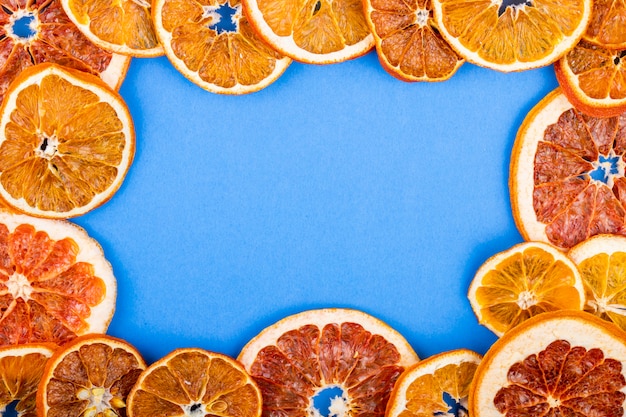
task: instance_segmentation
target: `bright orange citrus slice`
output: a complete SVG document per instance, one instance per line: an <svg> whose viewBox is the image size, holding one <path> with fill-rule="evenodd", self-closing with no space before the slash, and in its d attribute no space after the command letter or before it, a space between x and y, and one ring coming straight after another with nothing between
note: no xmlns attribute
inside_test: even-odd
<svg viewBox="0 0 626 417"><path fill-rule="evenodd" d="M461 416L467 415L468 399L469 392L475 371L481 359L481 355L466 349L459 349L438 354L421 361L404 372L397 381L387 405L385 417Z"/></svg>
<svg viewBox="0 0 626 417"><path fill-rule="evenodd" d="M441 81L449 79L463 63L464 61L441 36L432 17L432 9L431 0L420 0L413 2L399 2L391 0L365 0L365 13L368 24L374 36L377 53L383 68L392 75L404 81Z"/></svg>
<svg viewBox="0 0 626 417"><path fill-rule="evenodd" d="M618 417L623 415L626 384L624 369L626 365L626 335L615 325L584 312L570 311L559 311L540 315L530 319L506 334L492 345L477 368L469 397L469 415L475 417L528 416L591 416Z"/></svg>
<svg viewBox="0 0 626 417"><path fill-rule="evenodd" d="M33 342L52 342L60 344L86 333L104 333L107 329L115 309L116 297L116 281L111 266L104 256L101 246L81 228L67 221L39 219L0 210L0 305L2 313L0 317L0 345L12 345Z"/></svg>
<svg viewBox="0 0 626 417"><path fill-rule="evenodd" d="M418 357L405 339L396 331L381 321L365 313L350 309L322 309L302 312L283 319L263 330L243 348L238 358L259 385L263 396L264 416L283 416L287 409L290 415L320 416L324 400L337 417L355 415L383 416L392 389L399 376L404 370L418 361Z"/></svg>
<svg viewBox="0 0 626 417"><path fill-rule="evenodd" d="M624 204L626 185L623 156L626 150L626 116L622 115L610 118L596 118L584 115L573 107L561 90L557 89L549 94L529 112L518 131L511 157L509 185L513 214L517 227L526 240L545 241L565 250L595 234L626 234L626 211Z"/></svg>
<svg viewBox="0 0 626 417"><path fill-rule="evenodd" d="M222 0L215 2L188 0L156 0L153 4L153 12L156 33L170 61L179 72L193 83L208 91L223 94L245 94L259 91L276 81L291 63L290 59L278 53L265 43L251 28L247 18L242 12L242 6L239 0Z"/></svg>
<svg viewBox="0 0 626 417"><path fill-rule="evenodd" d="M106 86L100 79L89 74L47 63L35 66L21 72L9 89L0 110L0 197L15 210L38 217L67 218L84 214L108 201L120 187L133 159L135 148L135 134L129 110L120 95Z"/></svg>
<svg viewBox="0 0 626 417"><path fill-rule="evenodd" d="M134 346L123 340L105 335L85 335L74 340L56 350L46 365L43 376L39 384L36 398L39 417L77 416L114 417L126 415L126 401L128 394L141 373L146 367L144 360Z"/></svg>
<svg viewBox="0 0 626 417"><path fill-rule="evenodd" d="M622 0L594 0L591 18L586 32L584 36L585 40L610 49L626 49L626 3Z"/></svg>
<svg viewBox="0 0 626 417"><path fill-rule="evenodd" d="M500 336L529 318L544 312L565 309L582 310L585 302L585 293L581 278L576 266L566 255L553 246L540 242L526 242L514 246L493 256L483 263L475 275L468 292L468 298L479 322Z"/></svg>
<svg viewBox="0 0 626 417"><path fill-rule="evenodd" d="M432 0L437 25L443 36L459 54L472 63L489 68L505 72L525 70L545 66L554 62L576 45L583 35L590 19L592 4L591 0L504 0L497 1L487 0Z"/></svg>
<svg viewBox="0 0 626 417"><path fill-rule="evenodd" d="M261 417L261 394L255 382L238 362L226 355L197 348L182 348L174 351L152 364L142 373L128 397L127 417L219 416L224 417Z"/></svg>
<svg viewBox="0 0 626 417"><path fill-rule="evenodd" d="M115 89L119 88L125 76L130 61L129 57L109 52L97 46L84 36L65 13L59 0L20 1L0 0L0 101L2 100L9 85L23 69L44 62L53 62L100 76L108 85Z"/></svg>

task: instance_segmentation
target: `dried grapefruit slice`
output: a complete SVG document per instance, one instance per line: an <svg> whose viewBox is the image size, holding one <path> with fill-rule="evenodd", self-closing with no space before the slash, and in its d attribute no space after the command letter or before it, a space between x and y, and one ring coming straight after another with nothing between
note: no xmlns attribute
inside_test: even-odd
<svg viewBox="0 0 626 417"><path fill-rule="evenodd" d="M475 371L481 359L481 355L466 349L459 349L438 354L421 361L404 372L397 381L388 403L385 417L457 416L467 415L468 399L469 392Z"/></svg>
<svg viewBox="0 0 626 417"><path fill-rule="evenodd" d="M479 322L500 336L529 318L544 312L565 309L582 310L585 302L585 293L581 278L576 266L566 255L553 246L540 242L526 242L514 246L493 256L483 263L475 275L468 292L468 298Z"/></svg>
<svg viewBox="0 0 626 417"><path fill-rule="evenodd" d="M626 3L622 0L594 0L593 5L591 18L587 30L584 35L583 39L609 49L626 49Z"/></svg>
<svg viewBox="0 0 626 417"><path fill-rule="evenodd" d="M626 364L626 335L615 325L585 312L561 311L542 314L530 319L506 334L492 345L477 368L469 397L469 415L474 417L529 416L594 416L617 417L623 415L626 383L624 368Z"/></svg>
<svg viewBox="0 0 626 417"><path fill-rule="evenodd" d="M261 394L257 385L240 364L228 356L198 348L182 348L174 351L152 364L142 373L128 397L128 417L210 416L233 417L261 417Z"/></svg>
<svg viewBox="0 0 626 417"><path fill-rule="evenodd" d="M623 156L626 151L626 114L609 118L596 118L585 115L573 107L561 90L556 89L539 102L527 115L518 132L512 152L509 183L512 209L516 225L525 239L548 242L562 249L567 249L596 234L626 234L626 210L624 206L626 183L624 176L625 163Z"/></svg>
<svg viewBox="0 0 626 417"><path fill-rule="evenodd" d="M575 46L584 34L591 16L592 0L433 0L434 12L438 27L444 37L458 53L468 61L481 66L505 72L525 70L545 66L554 62Z"/></svg>
<svg viewBox="0 0 626 417"><path fill-rule="evenodd" d="M104 333L107 329L115 309L116 291L116 281L111 267L98 243L81 228L67 221L39 219L0 210L0 323L0 345L12 345L33 342L52 342L60 344L86 333Z"/></svg>
<svg viewBox="0 0 626 417"><path fill-rule="evenodd" d="M408 367L417 362L418 357L405 339L385 323L363 312L349 309L322 309L302 312L283 319L263 330L243 348L238 358L259 385L263 396L263 416L284 416L321 415L315 398L326 398L338 417L356 414L382 417L392 389L400 374Z"/></svg>
<svg viewBox="0 0 626 417"><path fill-rule="evenodd" d="M92 75L49 63L44 63L24 70L11 85L0 110L0 197L15 210L38 217L67 218L82 215L108 201L120 187L133 159L135 148L135 132L129 111L121 96Z"/></svg>
<svg viewBox="0 0 626 417"><path fill-rule="evenodd" d="M74 416L101 416L105 417L124 416L127 396L140 374L146 367L144 360L134 346L123 340L105 335L84 335L57 349L48 362L38 387L36 399L39 417Z"/></svg>

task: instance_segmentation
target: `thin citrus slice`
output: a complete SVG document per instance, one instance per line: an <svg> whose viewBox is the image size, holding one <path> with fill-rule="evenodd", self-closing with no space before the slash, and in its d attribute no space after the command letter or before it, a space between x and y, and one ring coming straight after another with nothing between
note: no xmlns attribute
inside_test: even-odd
<svg viewBox="0 0 626 417"><path fill-rule="evenodd" d="M438 416L460 416L467 415L468 399L469 392L475 371L481 359L480 355L472 351L464 349L460 349L442 353L422 360L402 374L396 383L386 409L385 417L415 417Z"/></svg>
<svg viewBox="0 0 626 417"><path fill-rule="evenodd" d="M135 148L135 134L130 113L121 96L106 86L100 79L89 74L47 63L25 69L11 85L0 110L0 197L16 210L38 217L67 218L84 214L108 201L120 187L133 159Z"/></svg>
<svg viewBox="0 0 626 417"><path fill-rule="evenodd" d="M500 336L529 318L544 312L566 309L582 310L585 302L585 293L581 278L575 264L563 253L554 246L540 242L526 242L514 246L491 257L481 265L471 283L468 293L470 304L480 323Z"/></svg>
<svg viewBox="0 0 626 417"><path fill-rule="evenodd" d="M411 2L400 2L393 0L365 0L365 12L368 24L374 36L377 53L382 66L392 75L404 81L441 81L449 79L463 63L464 61L441 36L432 17L432 9L431 0L418 0Z"/></svg>
<svg viewBox="0 0 626 417"><path fill-rule="evenodd" d="M223 94L245 94L258 91L266 87L279 78L292 61L278 53L265 43L251 28L247 18L242 13L242 6L239 0L220 0L216 2L188 0L155 0L152 6L156 33L169 60L180 73L195 84L208 91Z"/></svg>
<svg viewBox="0 0 626 417"><path fill-rule="evenodd" d="M52 342L60 344L86 333L105 333L114 313L116 300L116 281L111 266L104 256L100 245L81 228L67 221L32 218L0 210L0 312L0 345L9 345L33 342Z"/></svg>
<svg viewBox="0 0 626 417"><path fill-rule="evenodd" d="M126 74L130 60L127 56L112 53L97 46L84 36L65 13L59 0L41 0L29 1L0 0L0 100L1 102L9 85L23 69L45 62L52 62L100 76L111 88L119 88Z"/></svg>
<svg viewBox="0 0 626 417"><path fill-rule="evenodd" d="M84 335L59 348L50 359L47 364L38 387L36 399L39 417L74 417L91 416L114 417L126 415L126 401L128 394L141 373L147 366L135 347L123 340L105 335Z"/></svg>
<svg viewBox="0 0 626 417"><path fill-rule="evenodd" d="M558 311L544 314L534 317L507 333L492 345L477 368L469 397L469 415L477 417L526 416L592 416L615 417L623 416L626 384L624 369L626 362L626 335L615 325L585 312L569 311Z"/></svg>
<svg viewBox="0 0 626 417"><path fill-rule="evenodd" d="M349 309L322 309L302 312L283 319L265 329L247 343L238 358L260 386L263 397L264 416L321 416L319 401L326 399L337 417L354 415L383 416L392 389L399 376L404 370L418 361L418 357L405 339L385 323L363 312Z"/></svg>
<svg viewBox="0 0 626 417"><path fill-rule="evenodd" d="M605 119L587 116L575 109L560 89L556 89L545 97L529 112L518 131L511 157L509 185L512 209L516 225L525 239L548 242L565 250L595 234L626 234L626 210L624 206L626 186L623 156L626 151L626 114Z"/></svg>
<svg viewBox="0 0 626 417"><path fill-rule="evenodd" d="M374 40L366 21L361 0L243 0L244 10L255 30L275 49L297 61L315 64L327 64L345 61L365 54L373 48Z"/></svg>
<svg viewBox="0 0 626 417"><path fill-rule="evenodd" d="M240 364L228 356L198 348L181 348L174 351L152 364L142 373L128 397L128 417L210 416L231 417L261 417L261 394L257 385Z"/></svg>
<svg viewBox="0 0 626 417"><path fill-rule="evenodd" d="M583 35L590 19L592 4L591 0L438 0L432 0L437 25L443 36L459 54L470 62L485 67L505 72L525 70L545 66L554 62L576 45Z"/></svg>
<svg viewBox="0 0 626 417"><path fill-rule="evenodd" d="M586 301L585 310L614 323L626 331L626 237L615 235L596 235L580 243L569 250L568 255L577 265L586 291Z"/></svg>
<svg viewBox="0 0 626 417"><path fill-rule="evenodd" d="M0 348L0 412L4 415L17 415L21 417L37 417L36 406L36 392L44 371L44 367L56 348L54 344L24 344L20 345ZM9 414L12 410L16 414Z"/></svg>
<svg viewBox="0 0 626 417"><path fill-rule="evenodd" d="M622 0L594 0L591 19L583 38L588 41L610 49L626 49L626 3Z"/></svg>
<svg viewBox="0 0 626 417"><path fill-rule="evenodd" d="M598 117L609 117L616 116L626 111L626 67L623 62L626 56L626 50L610 50L590 43L583 40L563 57L555 63L555 73L563 92L576 108L588 115Z"/></svg>
<svg viewBox="0 0 626 417"><path fill-rule="evenodd" d="M151 12L151 2L144 0L60 0L63 8L71 20L85 36L95 44L106 50L125 55L140 57L155 57L163 54L163 49L159 43L155 32Z"/></svg>

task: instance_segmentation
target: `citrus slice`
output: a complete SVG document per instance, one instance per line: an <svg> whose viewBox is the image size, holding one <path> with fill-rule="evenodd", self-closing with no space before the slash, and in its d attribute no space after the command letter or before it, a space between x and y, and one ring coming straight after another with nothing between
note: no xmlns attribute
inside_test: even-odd
<svg viewBox="0 0 626 417"><path fill-rule="evenodd" d="M553 246L540 242L526 242L514 246L493 256L483 263L476 273L470 285L468 296L472 308L480 323L500 336L529 318L544 312L566 309L580 310L584 309L585 293L581 278L575 264L563 253Z"/></svg>
<svg viewBox="0 0 626 417"><path fill-rule="evenodd" d="M555 63L555 73L563 92L576 108L588 115L596 117L608 117L617 116L626 111L626 66L623 62L626 56L626 50L612 50L592 44L583 40L563 57Z"/></svg>
<svg viewBox="0 0 626 417"><path fill-rule="evenodd" d="M590 22L583 38L588 41L610 49L626 49L626 29L625 25L626 19L626 3L622 0L594 0Z"/></svg>
<svg viewBox="0 0 626 417"><path fill-rule="evenodd" d="M469 415L477 417L526 416L596 416L615 417L623 415L626 383L624 368L626 364L626 335L615 325L584 312L560 311L543 314L530 319L506 334L492 345L477 368L469 397Z"/></svg>
<svg viewBox="0 0 626 417"><path fill-rule="evenodd" d="M21 417L36 417L36 392L46 364L56 348L54 344L24 344L20 345L0 348L0 412L4 415L17 415ZM9 414L12 409L16 414Z"/></svg>
<svg viewBox="0 0 626 417"><path fill-rule="evenodd" d="M0 210L0 332L0 345L11 345L32 342L50 342L61 344L85 333L105 333L115 311L116 293L116 281L110 264L106 259L99 244L78 226L66 221L33 218Z"/></svg>
<svg viewBox="0 0 626 417"><path fill-rule="evenodd" d="M0 101L2 100L9 85L24 68L45 62L52 62L87 72L99 76L111 87L115 89L119 88L126 74L130 61L129 57L109 52L97 46L84 36L65 13L59 0L33 1L22 1L0 0Z"/></svg>
<svg viewBox="0 0 626 417"><path fill-rule="evenodd" d="M39 384L36 399L39 417L70 416L124 416L127 396L142 371L147 367L138 350L126 341L106 335L85 335L74 340L56 350L46 365L43 376Z"/></svg>
<svg viewBox="0 0 626 417"><path fill-rule="evenodd" d="M512 209L516 225L526 240L545 241L563 249L569 248L595 234L626 234L624 204L626 185L623 155L626 151L626 115L607 118L598 118L587 116L576 110L558 87L543 99L529 112L518 131L511 157L509 184Z"/></svg>
<svg viewBox="0 0 626 417"><path fill-rule="evenodd" d="M591 16L591 0L574 0L568 1L548 0L432 0L437 25L443 36L459 54L468 61L481 66L505 72L525 70L545 66L554 62L575 46L584 34Z"/></svg>
<svg viewBox="0 0 626 417"><path fill-rule="evenodd" d="M405 339L385 323L363 312L349 309L322 309L302 312L285 318L263 330L244 346L238 358L260 386L263 397L264 416L282 416L286 409L291 415L321 416L322 401L330 401L330 406L337 417L356 415L382 416L394 384L404 370L418 361L418 357Z"/></svg>
<svg viewBox="0 0 626 417"><path fill-rule="evenodd" d="M144 0L122 0L118 1L86 0L60 0L64 10L70 19L86 37L96 45L106 50L125 55L140 57L155 57L163 54L163 49L159 43L155 32L151 12L151 2Z"/></svg>
<svg viewBox="0 0 626 417"><path fill-rule="evenodd" d="M135 134L130 113L122 97L92 75L49 63L45 63L23 70L11 85L0 110L0 196L15 210L38 217L67 218L84 214L108 201L120 187L133 159L135 147Z"/></svg>
<svg viewBox="0 0 626 417"><path fill-rule="evenodd" d="M251 28L247 18L242 13L242 6L239 0L221 0L215 2L188 0L154 0L153 5L153 13L156 33L169 60L179 72L193 83L210 92L224 94L245 94L258 91L266 87L279 78L290 64L292 60L278 53L265 43Z"/></svg>
<svg viewBox="0 0 626 417"><path fill-rule="evenodd" d="M128 397L127 417L213 416L228 417L261 417L261 394L257 385L240 364L228 356L198 348L181 348L174 351L152 364L142 373Z"/></svg>
<svg viewBox="0 0 626 417"><path fill-rule="evenodd" d="M622 329L626 329L626 237L615 235L596 235L580 243L569 250L568 255L577 265L586 291L586 301L585 310L590 312L606 320L614 322Z"/></svg>
<svg viewBox="0 0 626 417"><path fill-rule="evenodd" d="M315 64L327 64L340 62L361 56L370 51L374 45L374 40L366 21L361 0L242 0L245 12L256 31L276 50L300 62Z"/></svg>
<svg viewBox="0 0 626 417"><path fill-rule="evenodd" d="M468 397L472 380L477 367L481 359L481 355L466 349L459 349L438 354L421 361L403 373L396 383L387 406L385 417L459 416L467 415Z"/></svg>
<svg viewBox="0 0 626 417"><path fill-rule="evenodd" d="M421 0L414 2L400 2L389 0L365 0L365 13L368 24L374 36L376 49L380 61L384 69L397 78L406 81L441 81L449 79L458 69L464 61L449 45L441 36L432 17L432 9L431 0Z"/></svg>

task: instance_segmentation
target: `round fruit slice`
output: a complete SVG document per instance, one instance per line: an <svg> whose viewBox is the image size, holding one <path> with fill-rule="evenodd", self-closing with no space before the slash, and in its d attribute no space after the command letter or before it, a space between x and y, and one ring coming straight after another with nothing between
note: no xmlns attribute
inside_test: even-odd
<svg viewBox="0 0 626 417"><path fill-rule="evenodd" d="M512 152L509 183L512 209L516 225L525 239L548 242L562 249L567 249L595 234L626 234L626 211L624 204L626 185L623 155L626 151L626 114L610 118L596 118L584 115L574 108L559 88L548 95L530 111L519 129Z"/></svg>
<svg viewBox="0 0 626 417"><path fill-rule="evenodd" d="M434 11L437 25L443 36L459 54L472 63L489 68L505 72L518 71L545 66L554 62L575 46L584 34L591 15L591 0L572 0L568 1L550 0L433 0Z"/></svg>
<svg viewBox="0 0 626 417"><path fill-rule="evenodd" d="M610 50L584 41L582 41L555 64L555 73L563 92L576 108L588 115L596 117L608 117L617 116L626 110L626 66L622 63L626 54L626 50Z"/></svg>
<svg viewBox="0 0 626 417"><path fill-rule="evenodd" d="M109 200L119 188L131 164L135 149L135 136L132 119L125 103L120 96L92 75L48 63L32 67L22 72L11 85L0 110L0 196L15 210L38 217L67 218L84 214Z"/></svg>
<svg viewBox="0 0 626 417"><path fill-rule="evenodd" d="M153 4L153 13L155 24L155 30L169 60L180 73L195 84L208 91L223 94L244 94L258 91L268 86L281 76L291 62L289 58L282 56L265 43L251 28L247 18L242 13L242 6L239 0L220 0L212 4L187 0L155 0Z"/></svg>
<svg viewBox="0 0 626 417"><path fill-rule="evenodd" d="M105 335L87 335L76 339L58 349L47 363L43 376L39 384L36 398L39 417L70 416L124 416L127 396L140 374L146 367L144 360L136 349L126 341Z"/></svg>
<svg viewBox="0 0 626 417"><path fill-rule="evenodd" d="M544 312L566 309L582 310L585 302L585 293L581 278L575 264L563 253L553 246L539 242L525 242L491 257L479 268L469 288L468 297L472 307L480 323L500 336L529 318Z"/></svg>
<svg viewBox="0 0 626 417"><path fill-rule="evenodd" d="M4 415L17 415L21 417L37 417L36 406L36 391L43 374L44 367L56 348L54 344L26 344L22 345L0 348L0 388L0 412ZM9 413L14 410L14 414Z"/></svg>
<svg viewBox="0 0 626 417"><path fill-rule="evenodd" d="M240 353L239 359L260 386L263 397L264 416L284 416L284 410L289 410L290 415L302 415L319 416L323 401L330 401L331 410L337 417L355 415L383 415L392 389L399 376L405 369L418 361L418 357L408 343L401 335L384 323L362 312L349 309L323 309L307 311L290 316L265 329L248 343Z"/></svg>
<svg viewBox="0 0 626 417"><path fill-rule="evenodd" d="M586 301L585 310L590 312L602 318L615 323L622 329L626 329L626 237L614 235L596 235L571 248L567 255L577 264L586 292Z"/></svg>
<svg viewBox="0 0 626 417"><path fill-rule="evenodd" d="M623 416L626 382L624 375L626 362L626 335L615 325L584 312L562 311L543 314L529 320L514 329L495 342L485 355L476 371L469 398L469 415L476 417L529 416Z"/></svg>
<svg viewBox="0 0 626 417"><path fill-rule="evenodd" d="M586 32L583 38L588 41L610 49L626 49L626 32L624 24L626 20L626 3L622 0L594 0L593 5L591 18Z"/></svg>
<svg viewBox="0 0 626 417"><path fill-rule="evenodd" d="M128 417L210 416L233 417L261 417L261 394L255 382L238 362L227 356L197 348L183 348L174 351L152 364L142 373L128 397Z"/></svg>
<svg viewBox="0 0 626 417"><path fill-rule="evenodd" d="M111 88L118 89L125 76L130 61L129 57L109 52L97 46L84 36L65 13L59 0L16 1L8 0L0 0L0 100L1 102L9 85L24 68L45 62L52 62L100 76Z"/></svg>
<svg viewBox="0 0 626 417"><path fill-rule="evenodd" d="M327 64L340 62L361 56L370 51L374 45L374 40L366 21L361 0L243 0L244 10L256 31L275 49L297 61L315 64Z"/></svg>
<svg viewBox="0 0 626 417"><path fill-rule="evenodd" d="M365 12L368 24L374 36L378 56L383 68L395 77L405 81L441 81L449 79L464 62L442 37L436 27L432 14L431 0L421 0L414 2L397 2L390 0L365 0Z"/></svg>
<svg viewBox="0 0 626 417"><path fill-rule="evenodd" d="M403 373L396 383L387 406L385 417L435 416L467 416L467 401L472 380L477 367L482 357L471 350L460 349L439 354L421 361Z"/></svg>

